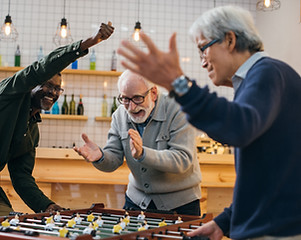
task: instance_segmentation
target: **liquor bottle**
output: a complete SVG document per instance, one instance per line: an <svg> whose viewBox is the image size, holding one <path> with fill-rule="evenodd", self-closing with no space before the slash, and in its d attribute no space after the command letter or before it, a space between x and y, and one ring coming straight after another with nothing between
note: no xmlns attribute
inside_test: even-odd
<svg viewBox="0 0 301 240"><path fill-rule="evenodd" d="M108 105L106 97L106 94L103 95L102 108L102 117L107 117L108 109Z"/></svg>
<svg viewBox="0 0 301 240"><path fill-rule="evenodd" d="M92 49L92 53L90 57L90 70L96 70L96 58L95 49Z"/></svg>
<svg viewBox="0 0 301 240"><path fill-rule="evenodd" d="M64 114L68 114L68 108L67 99L67 95L64 95L64 101L61 109L61 113Z"/></svg>
<svg viewBox="0 0 301 240"><path fill-rule="evenodd" d="M84 108L82 100L82 96L80 93L80 98L77 108L77 115L84 115Z"/></svg>
<svg viewBox="0 0 301 240"><path fill-rule="evenodd" d="M112 54L111 65L111 71L116 71L117 69L117 57L115 49Z"/></svg>
<svg viewBox="0 0 301 240"><path fill-rule="evenodd" d="M38 52L37 59L38 61L44 57L43 50L42 46L41 45Z"/></svg>
<svg viewBox="0 0 301 240"><path fill-rule="evenodd" d="M69 114L71 115L75 115L76 114L75 109L75 105L74 94L72 94L72 96L69 106Z"/></svg>
<svg viewBox="0 0 301 240"><path fill-rule="evenodd" d="M52 107L51 113L54 114L59 114L59 108L57 100Z"/></svg>
<svg viewBox="0 0 301 240"><path fill-rule="evenodd" d="M17 45L17 48L15 52L15 66L20 66L21 64L20 65L21 61L21 54L19 45Z"/></svg>
<svg viewBox="0 0 301 240"><path fill-rule="evenodd" d="M74 61L71 65L71 69L78 69L78 60Z"/></svg>
<svg viewBox="0 0 301 240"><path fill-rule="evenodd" d="M113 103L111 109L111 117L112 115L116 110L118 108L116 100L116 98L114 95L113 99Z"/></svg>

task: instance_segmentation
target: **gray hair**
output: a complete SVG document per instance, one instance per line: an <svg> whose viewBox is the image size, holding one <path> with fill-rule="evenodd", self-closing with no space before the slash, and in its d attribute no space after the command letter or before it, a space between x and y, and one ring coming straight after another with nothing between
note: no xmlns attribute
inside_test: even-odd
<svg viewBox="0 0 301 240"><path fill-rule="evenodd" d="M263 51L263 44L258 32L256 28L254 23L253 18L250 12L239 7L231 6L222 6L207 11L203 14L194 22L189 31L189 33L193 40L194 41L202 35L205 39L209 40L218 39L221 41L225 38L226 33L233 31L237 38L235 47L237 51L243 51L247 50L251 52Z"/></svg>
<svg viewBox="0 0 301 240"><path fill-rule="evenodd" d="M134 80L143 82L147 88L148 89L152 88L152 87L156 86L155 84L149 81L140 75L137 74L127 69L127 70L124 71L119 77L117 85L118 87L118 91L120 92L121 85L125 80L125 82L129 80L131 75L131 79L135 79Z"/></svg>

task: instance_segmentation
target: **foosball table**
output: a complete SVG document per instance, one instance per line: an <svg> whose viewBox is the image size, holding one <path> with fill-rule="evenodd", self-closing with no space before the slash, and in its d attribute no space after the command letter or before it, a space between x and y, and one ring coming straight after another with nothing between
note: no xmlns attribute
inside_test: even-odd
<svg viewBox="0 0 301 240"><path fill-rule="evenodd" d="M197 228L203 223L210 221L212 218L212 214L207 214L202 217L187 215L169 214L153 212L131 211L105 208L103 204L94 204L91 208L72 210L66 210L54 213L22 214L17 214L14 216L4 217L0 217L0 240L56 240L64 238L76 240L92 240L96 239L119 240L152 240L150 239L160 240L166 238L177 240L186 240L193 239L198 240L209 239L204 237L198 237L190 238L186 236L186 233Z"/></svg>

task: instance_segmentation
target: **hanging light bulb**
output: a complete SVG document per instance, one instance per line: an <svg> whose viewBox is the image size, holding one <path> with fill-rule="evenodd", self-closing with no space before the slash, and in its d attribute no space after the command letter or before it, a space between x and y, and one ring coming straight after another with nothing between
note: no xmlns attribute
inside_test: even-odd
<svg viewBox="0 0 301 240"><path fill-rule="evenodd" d="M268 7L266 8L270 7L271 1L269 0L265 0L264 3L265 7Z"/></svg>
<svg viewBox="0 0 301 240"><path fill-rule="evenodd" d="M5 19L4 23L1 28L0 36L0 40L15 41L16 41L17 37L18 37L18 33L12 22L11 16L9 15L10 11L10 0L9 1L9 3L8 14Z"/></svg>
<svg viewBox="0 0 301 240"><path fill-rule="evenodd" d="M139 21L140 5L140 0L138 0L138 21L135 23L134 32L132 36L132 37L134 40L135 41L139 41L140 39L141 23Z"/></svg>
<svg viewBox="0 0 301 240"><path fill-rule="evenodd" d="M138 20L135 25L134 30L133 37L134 41L138 41L140 40L140 36L141 24Z"/></svg>
<svg viewBox="0 0 301 240"><path fill-rule="evenodd" d="M53 41L57 46L64 45L71 43L73 40L72 36L71 35L70 27L67 23L67 19L65 17L65 4L66 0L64 0L64 16L61 20L61 21L58 25L55 35L53 39Z"/></svg>
<svg viewBox="0 0 301 240"><path fill-rule="evenodd" d="M257 10L262 11L271 11L276 10L280 8L281 4L280 0L258 0L256 6Z"/></svg>

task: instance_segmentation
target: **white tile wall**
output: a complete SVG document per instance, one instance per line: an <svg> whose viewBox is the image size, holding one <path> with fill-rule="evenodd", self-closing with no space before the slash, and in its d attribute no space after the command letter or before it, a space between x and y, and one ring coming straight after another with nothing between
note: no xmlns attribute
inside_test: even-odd
<svg viewBox="0 0 301 240"><path fill-rule="evenodd" d="M198 16L207 9L217 6L230 4L241 6L251 11L255 18L256 12L255 8L256 0L174 0L140 0L140 8L138 20L138 0L66 0L65 16L70 24L73 39L78 40L89 36L96 31L101 22L111 21L115 27L115 33L110 39L94 47L97 55L96 70L110 70L112 51L118 48L121 39L130 39L136 20L140 21L145 32L150 34L155 43L163 50L168 48L169 38L173 32L177 32L177 42L182 66L186 75L197 80L200 85L208 84L211 90L231 100L233 96L233 89L222 87L216 88L208 78L205 70L201 69L198 52L187 34L189 27ZM116 87L117 77L100 77L81 75L77 76L71 75L63 75L65 92L70 102L70 96L73 92L77 103L79 99L79 94L83 94L85 113L89 117L88 121L52 120L44 120L40 125L41 135L40 146L45 147L59 146L64 147L71 147L73 142L77 145L82 145L81 133L85 132L101 146L105 145L108 130L110 126L110 122L95 122L94 117L100 115L101 103L103 94L107 93L110 108L112 97L118 95ZM0 42L0 53L2 57L2 65L12 66L14 53L16 46L20 45L22 55L21 64L25 66L36 60L39 47L43 47L44 53L48 53L56 47L52 41L57 26L63 16L63 9L64 1L60 0L11 0L10 15L20 35L16 43ZM0 0L0 21L4 21L8 11L8 0ZM89 55L79 60L78 65L81 69L89 69ZM118 57L117 71L123 71ZM104 90L104 81L108 82L107 89ZM59 99L60 107L64 98Z"/></svg>

